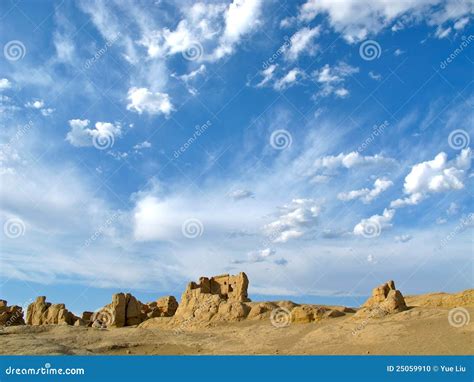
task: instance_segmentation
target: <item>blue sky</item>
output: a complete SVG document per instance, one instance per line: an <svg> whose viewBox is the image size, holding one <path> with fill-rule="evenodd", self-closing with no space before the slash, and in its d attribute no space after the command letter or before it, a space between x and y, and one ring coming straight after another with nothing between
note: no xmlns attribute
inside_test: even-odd
<svg viewBox="0 0 474 382"><path fill-rule="evenodd" d="M259 299L284 298L299 301L359 303L375 285L393 278L403 292L454 291L472 287L472 188L471 149L473 106L472 2L459 0L349 1L308 0L304 1L241 0L198 2L109 1L33 2L9 0L0 3L0 84L1 252L1 295L12 303L25 305L33 296L46 294L52 302L64 302L75 311L98 308L108 302L113 291L131 291L145 301L170 293L179 296L188 281L200 276L245 271L251 280L250 295Z"/></svg>

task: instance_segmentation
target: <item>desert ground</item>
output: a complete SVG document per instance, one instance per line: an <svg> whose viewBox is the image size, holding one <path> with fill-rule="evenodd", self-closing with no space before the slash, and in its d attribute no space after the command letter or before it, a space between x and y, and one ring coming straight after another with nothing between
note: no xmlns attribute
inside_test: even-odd
<svg viewBox="0 0 474 382"><path fill-rule="evenodd" d="M205 325L192 326L178 329L172 323L173 317L159 317L148 320L139 325L109 329L64 325L15 326L7 327L0 331L0 354L71 354L85 355L100 354L123 355L220 354L327 354L446 355L458 355L473 354L474 323L469 319L474 313L472 298L474 291L470 290L456 295L444 294L434 294L404 297L409 310L379 318L371 317L359 318L350 312L343 316L306 323L291 322L282 327L275 327L269 318L256 320L245 320L233 322L210 322ZM462 322L456 320L454 327L448 318L455 305L458 309L463 305Z"/></svg>

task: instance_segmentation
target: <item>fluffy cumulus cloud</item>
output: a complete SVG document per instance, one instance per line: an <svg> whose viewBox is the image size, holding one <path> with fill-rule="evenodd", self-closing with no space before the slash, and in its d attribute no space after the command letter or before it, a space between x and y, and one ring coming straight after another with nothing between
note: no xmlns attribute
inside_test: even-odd
<svg viewBox="0 0 474 382"><path fill-rule="evenodd" d="M332 67L328 64L313 73L316 82L320 85L321 89L318 95L325 97L333 94L339 98L343 98L349 96L349 91L344 86L345 78L359 72L359 69L351 66L343 62L341 62Z"/></svg>
<svg viewBox="0 0 474 382"><path fill-rule="evenodd" d="M259 19L262 6L262 0L234 0L229 6L225 14L225 26L224 31L220 39L219 44L213 55L215 59L219 59L233 52L235 46L238 44L242 37L254 30L260 23Z"/></svg>
<svg viewBox="0 0 474 382"><path fill-rule="evenodd" d="M264 231L270 241L277 243L284 243L292 239L300 238L304 235L314 230L321 211L320 205L311 199L293 199L291 203L282 207L281 209L281 213L276 220L264 226Z"/></svg>
<svg viewBox="0 0 474 382"><path fill-rule="evenodd" d="M319 36L321 27L318 26L313 28L305 27L297 31L290 39L290 43L288 47L285 51L285 56L288 60L293 61L297 59L302 54L314 55L316 53L317 47L314 43L315 38Z"/></svg>
<svg viewBox="0 0 474 382"><path fill-rule="evenodd" d="M400 30L413 23L424 19L430 25L440 26L452 22L463 25L465 16L472 14L472 2L464 0L454 2L443 0L416 0L394 1L350 0L345 1L323 0L309 0L300 7L298 18L301 22L308 22L314 19L318 14L324 14L328 16L328 21L334 30L342 34L346 41L354 43L376 34L386 27L392 26L392 31Z"/></svg>
<svg viewBox="0 0 474 382"><path fill-rule="evenodd" d="M109 141L113 140L117 137L120 137L122 133L122 126L118 123L100 122L96 122L93 128L90 127L90 120L73 119L69 121L70 130L66 136L66 140L72 145L76 147L84 147L93 146L95 141L99 146L102 140Z"/></svg>
<svg viewBox="0 0 474 382"><path fill-rule="evenodd" d="M146 88L142 88L132 87L128 92L128 97L129 102L127 106L128 110L134 111L140 114L145 113L152 115L157 115L162 114L168 117L174 109L168 94L157 92L153 92Z"/></svg>
<svg viewBox="0 0 474 382"><path fill-rule="evenodd" d="M384 178L380 178L375 180L374 184L372 189L367 188L363 188L358 190L354 190L347 192L343 192L338 194L338 199L345 201L348 201L356 199L360 199L363 203L368 204L378 197L381 193L385 191L393 185L393 182Z"/></svg>
<svg viewBox="0 0 474 382"><path fill-rule="evenodd" d="M366 219L363 219L354 227L353 232L355 235L359 236L370 237L368 238L379 236L383 230L389 229L392 225L391 222L395 215L395 209L385 209L382 215L374 215Z"/></svg>
<svg viewBox="0 0 474 382"><path fill-rule="evenodd" d="M0 91L8 89L10 89L12 85L10 81L8 79L4 78L0 78Z"/></svg>
<svg viewBox="0 0 474 382"><path fill-rule="evenodd" d="M404 186L404 192L407 196L391 202L391 208L397 208L404 207L408 205L417 205L430 194L435 193L440 193L464 188L464 183L467 173L471 166L471 149L462 149L460 154L453 160L449 161L446 153L442 152L437 155L433 160L419 163L413 166L409 174L405 177Z"/></svg>

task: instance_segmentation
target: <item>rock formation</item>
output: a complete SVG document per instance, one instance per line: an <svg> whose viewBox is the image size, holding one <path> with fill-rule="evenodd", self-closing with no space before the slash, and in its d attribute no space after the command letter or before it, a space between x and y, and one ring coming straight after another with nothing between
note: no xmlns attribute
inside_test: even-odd
<svg viewBox="0 0 474 382"><path fill-rule="evenodd" d="M72 313L67 310L64 304L52 304L46 301L46 296L39 296L33 303L28 306L26 319L27 325L43 325L52 324L73 325L78 318Z"/></svg>
<svg viewBox="0 0 474 382"><path fill-rule="evenodd" d="M23 325L25 324L23 316L23 311L21 307L17 306L8 306L6 300L0 300L0 326L10 326Z"/></svg>
<svg viewBox="0 0 474 382"><path fill-rule="evenodd" d="M403 296L400 291L396 289L394 281L392 280L373 289L372 295L364 304L360 310L356 313L355 317L382 317L388 314L391 314L407 310L407 307Z"/></svg>
<svg viewBox="0 0 474 382"><path fill-rule="evenodd" d="M122 327L140 324L145 318L142 312L142 308L143 304L137 300L134 296L130 294L119 293L112 296L112 302L94 313L90 318L90 322L91 326L98 328Z"/></svg>
<svg viewBox="0 0 474 382"><path fill-rule="evenodd" d="M174 296L168 296L158 299L157 301L151 302L142 306L142 312L147 318L166 317L170 317L174 315L178 307L178 302Z"/></svg>
<svg viewBox="0 0 474 382"><path fill-rule="evenodd" d="M250 311L250 307L244 303L249 301L247 290L249 282L246 274L242 272L234 276L226 274L209 278L207 277L201 277L198 283L190 282L182 296L181 301L175 315L177 320L191 320L201 322L206 322L212 319L223 321L244 319Z"/></svg>

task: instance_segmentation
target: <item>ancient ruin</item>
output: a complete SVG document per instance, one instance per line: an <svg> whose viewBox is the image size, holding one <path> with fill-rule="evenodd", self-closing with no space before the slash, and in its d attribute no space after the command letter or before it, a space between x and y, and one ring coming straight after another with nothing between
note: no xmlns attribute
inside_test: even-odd
<svg viewBox="0 0 474 382"><path fill-rule="evenodd" d="M391 280L373 289L372 295L356 313L356 317L364 317L368 316L373 317L382 317L388 314L391 314L403 311L408 309L403 296L400 291L396 289L394 281Z"/></svg>
<svg viewBox="0 0 474 382"><path fill-rule="evenodd" d="M46 296L39 296L33 303L28 306L26 318L26 323L29 325L42 325L53 324L74 325L75 321L80 319L67 310L64 304L52 304L46 301Z"/></svg>
<svg viewBox="0 0 474 382"><path fill-rule="evenodd" d="M8 306L6 300L0 300L0 326L9 326L24 325L25 323L23 317L23 311L21 307L16 305L12 306Z"/></svg>

